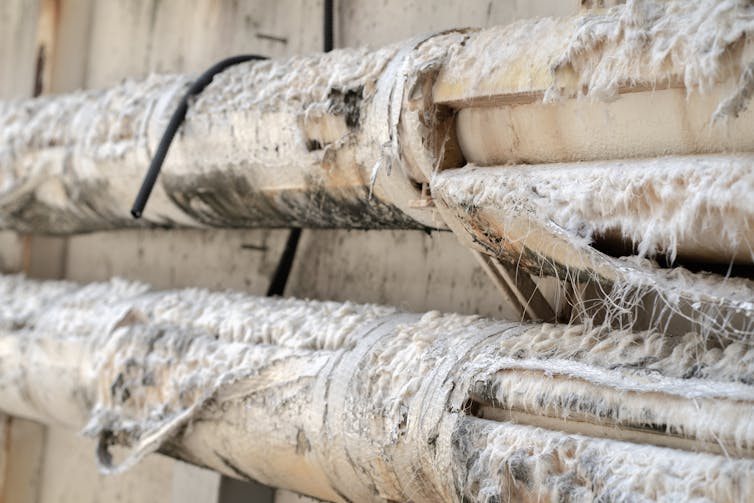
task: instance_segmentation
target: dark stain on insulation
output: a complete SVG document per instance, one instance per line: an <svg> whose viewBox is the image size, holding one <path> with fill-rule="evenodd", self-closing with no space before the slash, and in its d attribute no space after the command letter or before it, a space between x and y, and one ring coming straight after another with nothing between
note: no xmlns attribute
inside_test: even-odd
<svg viewBox="0 0 754 503"><path fill-rule="evenodd" d="M335 115L342 115L345 119L346 126L351 130L355 130L359 128L360 124L361 106L363 99L363 85L352 89L342 90L336 89L331 90L328 97L329 105L328 111Z"/></svg>
<svg viewBox="0 0 754 503"><path fill-rule="evenodd" d="M395 206L375 198L369 199L368 186L354 186L338 189L324 186L322 181L310 176L306 182L306 186L300 189L272 191L261 191L253 187L247 177L217 168L199 175L184 174L177 176L163 175L163 184L171 200L185 212L200 223L215 227L241 228L250 227L296 227L361 229L366 228L406 228L423 229L422 225L412 219Z"/></svg>

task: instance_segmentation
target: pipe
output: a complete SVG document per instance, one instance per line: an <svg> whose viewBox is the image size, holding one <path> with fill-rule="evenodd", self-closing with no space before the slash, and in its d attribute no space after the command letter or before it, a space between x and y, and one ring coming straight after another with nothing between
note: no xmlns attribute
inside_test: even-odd
<svg viewBox="0 0 754 503"><path fill-rule="evenodd" d="M695 2L642 2L567 18L531 20L486 30L457 30L421 37L376 51L349 49L279 61L240 64L217 76L190 107L181 136L176 139L155 192L147 225L237 227L441 228L453 230L462 242L504 264L572 281L577 292L587 281L605 302L605 318L622 326L668 327L676 335L690 329L738 339L754 330L754 290L749 280L726 281L726 266L751 266L754 174L751 167L753 112L748 110L754 54L751 6L734 2L724 9L714 0ZM128 82L110 90L0 104L0 226L24 231L66 233L133 226L127 208L169 115L188 83L186 77L153 77L143 82ZM600 320L583 301L576 317ZM699 270L716 269L717 275L690 273L675 260ZM650 260L666 260L674 269L662 269ZM650 319L643 325L636 320L640 314Z"/></svg>
<svg viewBox="0 0 754 503"><path fill-rule="evenodd" d="M486 30L460 30L424 36L376 51L349 49L276 61L241 64L217 75L190 107L182 133L171 149L147 225L237 227L447 228L425 187L439 170L475 165L541 164L753 151L751 134L754 112L747 109L749 64L754 64L747 5L718 9L715 1L650 3L564 18L532 20ZM25 231L61 234L132 226L127 209L170 114L189 83L185 77L152 77L144 82L127 82L113 89L0 104L0 172L4 180L0 200L0 226ZM751 263L750 249L735 249L736 260ZM713 237L724 241L733 239L713 231Z"/></svg>
<svg viewBox="0 0 754 503"><path fill-rule="evenodd" d="M754 495L754 387L751 342L713 341L696 333L673 339L654 332L632 333L608 329L504 322L450 314L406 314L389 307L253 297L233 292L213 293L197 289L161 292L120 280L84 286L66 282L37 282L15 276L0 279L0 409L11 414L78 429L99 439L97 457L104 470L117 473L155 450L231 475L335 501L489 501L511 498L687 498L692 495L718 501L744 500Z"/></svg>
<svg viewBox="0 0 754 503"><path fill-rule="evenodd" d="M190 83L184 76L152 76L143 82L128 81L111 89L0 104L0 171L4 183L0 195L0 227L32 232L62 234L145 225L149 226L408 228L443 227L430 208L416 208L412 203L422 197L421 182L413 175L418 171L402 160L398 128L407 80L422 66L434 64L463 35L453 32L424 37L376 51L348 49L275 61L239 63L217 75L190 105L180 134L173 142L151 199L145 222L132 222L128 209L169 118Z"/></svg>
<svg viewBox="0 0 754 503"><path fill-rule="evenodd" d="M131 215L135 218L140 218L159 175L162 165L169 150L170 145L184 120L187 112L189 100L194 98L211 83L215 75L222 72L229 67L243 62L264 60L268 58L258 55L240 55L224 59L212 66L193 82L180 101L177 108L174 112L160 141L156 152L150 163L149 167L131 210Z"/></svg>

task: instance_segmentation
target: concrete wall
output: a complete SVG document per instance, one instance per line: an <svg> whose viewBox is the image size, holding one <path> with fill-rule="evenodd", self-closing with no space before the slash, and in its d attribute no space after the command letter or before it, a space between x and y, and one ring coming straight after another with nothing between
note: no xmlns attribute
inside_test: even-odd
<svg viewBox="0 0 754 503"><path fill-rule="evenodd" d="M126 77L141 77L151 72L199 72L223 56L252 51L274 57L318 51L322 48L322 1L314 0L14 0L0 2L0 99L6 99L111 85ZM401 231L304 231L285 294L300 297L385 303L419 311L435 309L500 317L512 317L513 311L471 256L450 234ZM63 239L0 233L0 265L5 272L21 271L37 277L63 277L81 281L101 280L114 276L143 280L163 288L194 286L265 293L288 234L287 230L213 231L128 231L93 234ZM219 475L156 455L121 477L105 477L96 473L92 444L70 432L46 428L24 421L4 417L3 501L116 501L136 503L152 501L269 501L271 492L220 480ZM336 46L381 45L423 33L459 26L491 26L530 16L561 15L578 11L579 0L409 0L336 0ZM278 493L277 501L296 501L295 495Z"/></svg>

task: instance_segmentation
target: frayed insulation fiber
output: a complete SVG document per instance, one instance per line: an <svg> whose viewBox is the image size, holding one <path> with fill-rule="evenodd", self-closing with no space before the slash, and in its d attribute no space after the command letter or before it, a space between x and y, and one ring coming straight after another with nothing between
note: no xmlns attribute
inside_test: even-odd
<svg viewBox="0 0 754 503"><path fill-rule="evenodd" d="M691 329L715 337L748 338L754 331L754 291L745 269L754 261L754 207L751 133L754 117L750 108L752 4L741 1L662 2L635 0L612 9L590 11L572 18L523 21L498 29L481 31L452 49L431 87L433 105L452 111L455 146L463 160L438 164L444 169L427 172L433 200L447 225L468 246L528 273L555 276L564 285L573 308L571 319L634 329L653 328L674 336ZM579 292L585 286L592 293L584 297Z"/></svg>
<svg viewBox="0 0 754 503"><path fill-rule="evenodd" d="M625 4L606 10L586 11L580 15L567 18L545 18L519 21L504 27L480 31L452 48L434 86L433 95L436 102L462 104L471 98L506 101L517 97L523 100L553 102L579 96L602 100L614 98L620 93L640 89L657 89L680 86L689 91L706 92L731 79L744 85L752 58L749 36L753 28L751 3L745 0L706 0L694 1L628 0ZM739 111L746 107L732 96L719 111L724 113L734 101Z"/></svg>
<svg viewBox="0 0 754 503"><path fill-rule="evenodd" d="M754 282L746 278L690 271L681 266L661 267L652 259L669 252L707 262L731 263L731 254L738 250L743 263L748 263L753 234L754 200L749 196L754 188L750 155L726 156L668 157L660 159L501 167L471 167L444 171L433 177L433 195L452 229L467 245L531 273L552 275L577 291L580 285L592 285L602 302L573 295L568 301L574 305L575 318L594 319L594 311L601 311L605 322L628 328L649 324L667 334L681 334L690 329L715 337L749 338L754 331ZM638 255L612 256L593 246L609 235L616 241L635 243ZM620 174L604 173L613 166Z"/></svg>
<svg viewBox="0 0 754 503"><path fill-rule="evenodd" d="M406 314L389 307L253 297L233 292L215 293L197 289L161 292L121 280L83 286L65 282L35 282L19 276L0 277L0 408L9 413L78 429L99 439L98 458L104 471L122 471L155 450L241 478L248 478L333 501L354 501L653 500L743 501L754 496L754 387L754 352L750 341L713 340L692 332L680 337L597 328L503 322L447 313Z"/></svg>
<svg viewBox="0 0 754 503"><path fill-rule="evenodd" d="M499 199L519 200L523 204L542 207L553 216L553 223L587 245L597 233L628 242L639 257L669 256L671 262L680 257L703 262L751 264L753 260L752 198L746 196L754 183L749 152L754 151L750 133L754 118L748 107L747 81L753 59L750 44L754 8L746 1L661 2L634 0L623 6L570 18L523 21L498 29L481 31L451 50L431 89L435 104L449 106L456 114L455 131L464 162L449 166L458 170L452 181L470 189L480 178L463 167L500 166L497 176L486 181L484 192L499 191ZM433 172L426 173L433 181L431 191L454 211L461 202L456 198L446 198L450 180L435 181ZM466 198L485 199L485 194L471 194ZM443 217L453 227L452 215Z"/></svg>

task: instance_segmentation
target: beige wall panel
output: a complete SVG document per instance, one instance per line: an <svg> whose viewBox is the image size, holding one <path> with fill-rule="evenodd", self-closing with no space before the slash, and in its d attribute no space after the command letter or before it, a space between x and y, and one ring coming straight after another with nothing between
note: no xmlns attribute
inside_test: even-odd
<svg viewBox="0 0 754 503"><path fill-rule="evenodd" d="M274 503L317 503L321 501L310 497L301 495L290 491L283 490L276 491Z"/></svg>
<svg viewBox="0 0 754 503"><path fill-rule="evenodd" d="M21 247L22 261L22 271L30 277L46 279L63 279L65 276L65 265L67 257L67 238L38 235L34 235ZM24 237L20 237L23 243Z"/></svg>
<svg viewBox="0 0 754 503"><path fill-rule="evenodd" d="M14 232L10 231L0 232L0 271L3 273L11 273L20 272L22 265L22 252L21 237Z"/></svg>
<svg viewBox="0 0 754 503"><path fill-rule="evenodd" d="M163 503L167 502L214 503L216 496L216 474L157 455L150 456L133 469L118 475L102 475L97 470L94 453L95 443L67 430L50 427L48 431L45 453L46 460L42 476L40 503L93 503L97 502L120 503ZM190 488L182 485L188 478L198 483ZM188 489L192 489L190 498L185 499Z"/></svg>
<svg viewBox="0 0 754 503"><path fill-rule="evenodd" d="M103 3L96 0L57 0L58 4L57 21L57 28L55 36L55 57L51 71L51 78L48 93L66 93L82 88L87 70L88 56L92 26L91 19L91 14L96 3Z"/></svg>
<svg viewBox="0 0 754 503"><path fill-rule="evenodd" d="M83 282L104 280L114 276L149 282L159 288L173 288L194 286L220 290L233 289L264 295L285 243L287 231L277 230L214 230L210 231L194 230L130 230L91 234L76 237L70 240L67 267L67 278Z"/></svg>
<svg viewBox="0 0 754 503"><path fill-rule="evenodd" d="M41 479L44 462L44 455L46 440L46 427L35 422L23 419L5 417L3 422L5 439L4 448L5 461L2 499L3 503L38 503L41 491Z"/></svg>
<svg viewBox="0 0 754 503"><path fill-rule="evenodd" d="M168 461L173 461L173 473L171 483L171 503L215 503L218 499L218 494L221 481L220 475L213 471L178 461L174 461L168 458L164 459Z"/></svg>
<svg viewBox="0 0 754 503"><path fill-rule="evenodd" d="M10 423L12 418L3 412L0 412L0 446L3 446L0 450L0 498L5 499L6 491L6 478L9 454L8 450L9 444Z"/></svg>
<svg viewBox="0 0 754 503"><path fill-rule="evenodd" d="M36 47L38 4L38 0L2 0L0 4L0 99L14 99L27 97L31 95L34 87L36 58Z"/></svg>
<svg viewBox="0 0 754 503"><path fill-rule="evenodd" d="M322 43L322 2L309 0L251 1L207 0L188 2L181 0L141 0L143 1L97 2L93 14L92 42L90 46L87 87L103 87L111 85L126 77L141 77L151 72L163 73L181 71L198 72L225 57L240 53L252 52L271 57L276 57L320 50Z"/></svg>
<svg viewBox="0 0 754 503"><path fill-rule="evenodd" d="M548 16L562 16L577 12L580 7L580 0L436 0L432 1L416 0L387 0L377 1L361 0L357 1L341 0L339 7L340 18L338 22L338 27L341 33L336 39L342 45L349 46L366 44L372 46L380 46L429 32L461 27L485 27L509 23L519 19Z"/></svg>
<svg viewBox="0 0 754 503"><path fill-rule="evenodd" d="M414 231L333 231L304 231L286 294L297 297L396 305L408 311L436 310L472 314L481 314L490 317L516 319L516 315L478 264L470 251L462 246L453 234L445 232L435 232L430 235Z"/></svg>

